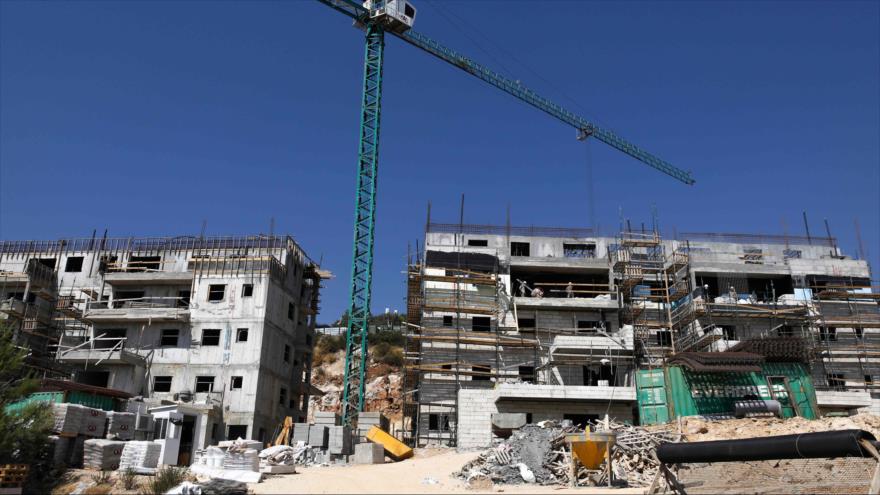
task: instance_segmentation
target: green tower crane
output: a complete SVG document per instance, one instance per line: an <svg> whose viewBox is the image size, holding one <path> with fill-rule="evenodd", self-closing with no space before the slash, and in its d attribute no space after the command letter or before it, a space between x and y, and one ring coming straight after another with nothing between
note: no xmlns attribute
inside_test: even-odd
<svg viewBox="0 0 880 495"><path fill-rule="evenodd" d="M575 128L579 140L592 137L686 184L694 184L691 175L629 142L610 130L596 125L520 84L493 71L411 29L416 17L416 10L408 0L367 0L361 3L350 0L317 0L356 21L355 25L364 29L366 34L362 106L361 113L351 286L345 354L345 371L342 402L342 415L344 424L351 424L364 406L365 376L368 347L368 330L370 311L379 145L383 60L385 33L389 33L409 44L421 49Z"/></svg>

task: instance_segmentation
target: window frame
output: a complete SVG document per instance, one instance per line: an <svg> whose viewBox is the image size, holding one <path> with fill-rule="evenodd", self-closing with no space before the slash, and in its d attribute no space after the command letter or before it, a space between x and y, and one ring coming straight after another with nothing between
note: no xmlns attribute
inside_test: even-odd
<svg viewBox="0 0 880 495"><path fill-rule="evenodd" d="M244 298L249 297L253 297L254 284L248 283L250 284L243 284L241 297Z"/></svg>
<svg viewBox="0 0 880 495"><path fill-rule="evenodd" d="M238 343L248 342L249 332L249 328L237 328L236 333L236 338L235 342ZM242 337L242 333L244 337L243 339Z"/></svg>
<svg viewBox="0 0 880 495"><path fill-rule="evenodd" d="M169 375L165 375L161 376L153 376L153 392L166 393L171 391L173 383L173 376ZM165 384L165 379L167 379L167 390L159 390L157 387L160 378L162 380L164 386Z"/></svg>
<svg viewBox="0 0 880 495"><path fill-rule="evenodd" d="M532 243L521 241L511 241L509 247L510 252L510 256L525 257L530 257L531 255L530 248ZM525 254L521 253L525 252Z"/></svg>
<svg viewBox="0 0 880 495"><path fill-rule="evenodd" d="M84 256L68 256L65 261L65 273L81 273L83 268L84 262ZM77 269L71 269L71 261L74 260L78 261L78 265Z"/></svg>
<svg viewBox="0 0 880 495"><path fill-rule="evenodd" d="M239 390L243 388L243 376L231 376L230 381L230 390ZM236 381L238 382L238 386L236 386Z"/></svg>
<svg viewBox="0 0 880 495"><path fill-rule="evenodd" d="M200 345L203 347L220 346L221 340L221 329L206 328L202 330L200 341ZM216 337L216 343L206 343L205 338L208 337L212 339ZM211 332L210 336L205 334ZM216 332L216 334L213 333Z"/></svg>
<svg viewBox="0 0 880 495"><path fill-rule="evenodd" d="M194 390L194 393L212 393L216 384L216 376L201 375L197 375L196 378ZM200 385L205 385L209 385L209 390L199 390ZM200 381L200 379L207 379L207 377L211 379L210 383L206 381Z"/></svg>
<svg viewBox="0 0 880 495"><path fill-rule="evenodd" d="M215 303L224 301L226 293L226 284L209 284L208 286L207 301ZM218 291L217 287L219 287L222 289L219 289L220 297L217 299L216 295Z"/></svg>
<svg viewBox="0 0 880 495"><path fill-rule="evenodd" d="M174 348L178 346L180 337L180 329L162 329L160 335L160 348ZM166 338L170 338L170 336L166 335L166 332L174 332L174 344L166 344L165 341Z"/></svg>

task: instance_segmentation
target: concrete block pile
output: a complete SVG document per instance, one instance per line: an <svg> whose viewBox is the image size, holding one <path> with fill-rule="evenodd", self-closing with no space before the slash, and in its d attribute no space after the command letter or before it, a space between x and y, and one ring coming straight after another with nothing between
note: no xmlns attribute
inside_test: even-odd
<svg viewBox="0 0 880 495"><path fill-rule="evenodd" d="M121 456L126 442L113 440L99 439L89 439L84 441L84 452L83 461L84 467L88 469L109 470L114 470L119 468Z"/></svg>
<svg viewBox="0 0 880 495"><path fill-rule="evenodd" d="M134 437L136 414L127 412L115 412L111 411L106 413L107 419L107 432L108 436L113 436L120 440L132 440Z"/></svg>
<svg viewBox="0 0 880 495"><path fill-rule="evenodd" d="M53 403L52 408L54 420L53 431L60 436L73 437L80 434L85 414L85 407L75 404L65 404Z"/></svg>
<svg viewBox="0 0 880 495"><path fill-rule="evenodd" d="M385 431L389 431L389 419L380 412L361 412L358 414L357 433L362 442L366 441L366 436L368 432L374 425Z"/></svg>
<svg viewBox="0 0 880 495"><path fill-rule="evenodd" d="M334 426L329 428L328 449L329 453L335 455L348 455L352 454L352 435L351 428L347 426Z"/></svg>
<svg viewBox="0 0 880 495"><path fill-rule="evenodd" d="M119 469L124 471L130 469L140 474L153 474L158 466L162 445L151 441L130 441L125 443L119 462Z"/></svg>
<svg viewBox="0 0 880 495"><path fill-rule="evenodd" d="M342 425L341 416L333 412L315 412L313 424L294 423L291 444L305 450L297 451L297 463L308 464L322 464L351 462L372 464L384 462L384 451L381 445L375 445L366 439L367 432L375 425L387 432L389 425L388 418L378 412L359 412L357 430ZM357 447L363 443L364 447Z"/></svg>
<svg viewBox="0 0 880 495"><path fill-rule="evenodd" d="M354 455L354 464L380 464L384 463L384 448L382 445L368 442L366 443L360 443L355 446Z"/></svg>

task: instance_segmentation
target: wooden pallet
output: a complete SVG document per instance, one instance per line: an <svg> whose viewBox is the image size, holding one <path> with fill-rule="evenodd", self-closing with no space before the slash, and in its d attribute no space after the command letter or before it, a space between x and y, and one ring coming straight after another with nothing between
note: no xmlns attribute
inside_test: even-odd
<svg viewBox="0 0 880 495"><path fill-rule="evenodd" d="M28 474L29 466L24 464L8 464L6 465L0 465L0 488L15 488L23 486L27 478Z"/></svg>

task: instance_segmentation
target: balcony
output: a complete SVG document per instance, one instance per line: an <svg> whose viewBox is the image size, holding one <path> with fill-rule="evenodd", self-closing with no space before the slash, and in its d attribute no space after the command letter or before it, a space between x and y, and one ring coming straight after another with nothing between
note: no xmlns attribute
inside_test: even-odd
<svg viewBox="0 0 880 495"><path fill-rule="evenodd" d="M100 336L95 338L63 336L58 348L57 357L58 361L68 364L82 364L97 365L101 364L116 365L128 365L144 367L147 361L146 357L126 348L126 338Z"/></svg>
<svg viewBox="0 0 880 495"><path fill-rule="evenodd" d="M115 300L111 302L107 301L89 301L82 317L89 322L135 322L139 321L168 322L175 321L180 322L189 320L190 312L188 302L180 298L174 297L144 297L140 298Z"/></svg>
<svg viewBox="0 0 880 495"><path fill-rule="evenodd" d="M611 294L601 294L595 297L573 297L569 298L561 297L514 297L517 309L531 308L542 309L597 309L614 310L618 308L618 300Z"/></svg>
<svg viewBox="0 0 880 495"><path fill-rule="evenodd" d="M138 285L191 285L193 278L193 272L189 271L133 271L129 272L117 271L105 273L104 280L109 284L113 286Z"/></svg>

